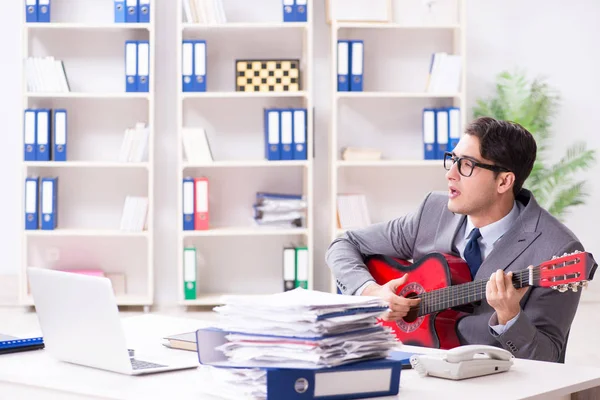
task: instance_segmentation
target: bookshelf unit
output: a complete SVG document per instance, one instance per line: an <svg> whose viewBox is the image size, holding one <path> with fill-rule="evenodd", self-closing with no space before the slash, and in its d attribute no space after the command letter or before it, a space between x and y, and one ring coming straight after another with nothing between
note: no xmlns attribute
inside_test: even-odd
<svg viewBox="0 0 600 400"><path fill-rule="evenodd" d="M28 288L26 268L32 266L54 269L83 270L101 269L108 274L120 274L124 279L124 291L115 294L119 306L143 306L146 312L154 301L154 150L155 32L155 7L150 7L150 23L114 23L114 2L75 2L67 0L52 0L51 5L51 22L27 22L22 10L23 65L28 57L51 56L62 61L69 86L69 91L32 91L28 83L28 74L25 67L22 82L21 136L25 131L24 111L30 109L65 109L67 129L66 161L38 161L26 161L21 155L22 195L21 218L22 238L19 280L19 301L20 305L33 306L33 301ZM25 222L26 199L25 179L30 176L57 177L57 226L54 230L26 229ZM125 92L125 44L127 40L149 40L149 90L145 92ZM145 155L141 162L120 162L120 153L126 130L139 122L145 123L149 133ZM148 199L144 230L139 231L120 229L126 196L140 196ZM17 151L24 153L22 141ZM51 141L54 129L50 123Z"/></svg>
<svg viewBox="0 0 600 400"><path fill-rule="evenodd" d="M307 22L283 22L282 2L278 0L261 0L254 2L242 0L222 0L227 22L218 24L187 23L181 2L173 4L177 9L177 118L178 177L172 189L177 191L177 227L178 232L177 261L177 302L183 306L212 306L221 304L221 296L227 294L265 294L283 290L283 249L288 246L308 248L308 287L313 289L313 196L313 10L313 1L309 0ZM265 156L264 108L306 108L306 160L268 161ZM239 59L299 59L301 87L296 92L235 92L235 61ZM256 192L267 192L303 195L307 204L305 222L302 227L292 228L256 226L253 220L253 206ZM210 225L208 230L183 230L183 179L187 177L206 177L208 181L208 201ZM206 92L184 92L182 80L182 44L184 40L206 40ZM183 144L183 133L186 128L205 128L213 162L187 162ZM184 250L193 246L196 250L196 299L186 299L184 291Z"/></svg>
<svg viewBox="0 0 600 400"><path fill-rule="evenodd" d="M450 0L442 2L444 18L423 18L425 2L410 0L395 0L390 15L390 22L348 22L332 21L330 25L331 55L331 116L329 137L330 155L330 239L334 240L347 230L339 228L337 194L356 193L365 195L371 223L382 222L413 212L429 190L447 190L442 159L424 159L422 125L423 108L444 107L460 107L460 133L464 129L466 114L466 79L465 0ZM364 40L363 91L350 92L338 91L337 54L338 40ZM432 53L439 51L461 55L460 91L453 93L433 93L425 91ZM341 149L348 146L352 147L375 148L383 153L380 160L342 160ZM330 286L331 293L338 291L333 277Z"/></svg>

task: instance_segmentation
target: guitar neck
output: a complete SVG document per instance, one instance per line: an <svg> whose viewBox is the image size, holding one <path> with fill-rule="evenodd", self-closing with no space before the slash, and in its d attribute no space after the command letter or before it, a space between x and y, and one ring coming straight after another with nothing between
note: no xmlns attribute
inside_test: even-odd
<svg viewBox="0 0 600 400"><path fill-rule="evenodd" d="M418 296L421 300L418 315L420 316L479 301L485 298L486 292L486 287L488 280L480 280L452 286L424 293ZM512 283L516 289L532 285L539 281L540 275L540 266L529 269L513 272Z"/></svg>

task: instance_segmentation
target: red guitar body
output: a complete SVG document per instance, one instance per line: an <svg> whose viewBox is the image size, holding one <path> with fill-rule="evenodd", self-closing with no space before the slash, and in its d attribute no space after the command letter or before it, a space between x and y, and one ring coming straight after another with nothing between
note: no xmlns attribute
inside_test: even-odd
<svg viewBox="0 0 600 400"><path fill-rule="evenodd" d="M377 283L382 285L393 279L400 278L407 273L409 274L407 282L402 286L398 288L397 295L404 297L409 297L458 284L465 283L472 281L471 273L467 264L463 259L450 255L438 253L432 253L411 264L405 260L382 256L371 256L365 262L371 274ZM458 321L465 313L450 309L421 316L417 316L417 311L410 313L401 320L395 321L379 321L383 325L392 328L398 338L403 344L442 349L450 349L460 345L456 330Z"/></svg>

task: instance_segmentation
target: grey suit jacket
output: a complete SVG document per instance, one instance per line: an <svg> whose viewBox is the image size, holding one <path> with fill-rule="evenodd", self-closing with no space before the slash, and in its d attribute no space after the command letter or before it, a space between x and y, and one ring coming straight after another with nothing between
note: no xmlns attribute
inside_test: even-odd
<svg viewBox="0 0 600 400"><path fill-rule="evenodd" d="M438 252L459 255L453 244L453 239L466 216L452 213L447 207L447 192L433 192L428 194L417 210L412 213L390 221L371 225L363 229L349 231L332 242L326 253L326 261L336 280L337 285L343 294L353 294L359 287L372 278L363 262L365 256L379 254L415 261L431 252ZM512 326L501 335L497 335L489 326L491 318L492 325L497 323L494 310L483 300L473 313L461 318L456 328L461 344L486 344L504 348L520 358L554 361L558 361L566 345L566 339L582 293L569 291L563 293L547 288L531 287L521 301L521 314ZM502 268L505 272L522 270L531 265L537 265L558 256L578 250L583 251L583 246L572 232L537 204L531 192L523 189L516 198L525 206L516 222L494 246L476 274L473 280L487 280L494 271Z"/></svg>

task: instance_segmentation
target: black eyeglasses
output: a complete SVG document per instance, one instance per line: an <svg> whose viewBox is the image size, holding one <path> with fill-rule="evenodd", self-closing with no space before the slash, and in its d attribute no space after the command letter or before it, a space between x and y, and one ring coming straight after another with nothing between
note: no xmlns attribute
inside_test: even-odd
<svg viewBox="0 0 600 400"><path fill-rule="evenodd" d="M510 172L510 170L504 167L499 166L480 163L467 158L461 157L457 157L453 156L451 152L444 152L444 168L449 171L454 163L458 163L458 170L461 175L465 177L469 177L472 175L474 167L478 167L498 172Z"/></svg>

